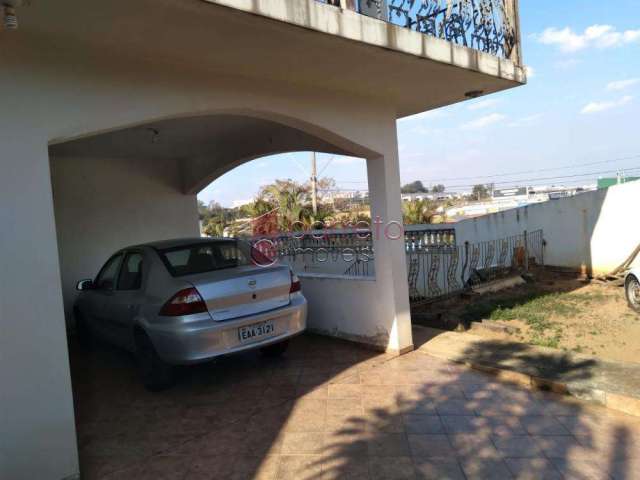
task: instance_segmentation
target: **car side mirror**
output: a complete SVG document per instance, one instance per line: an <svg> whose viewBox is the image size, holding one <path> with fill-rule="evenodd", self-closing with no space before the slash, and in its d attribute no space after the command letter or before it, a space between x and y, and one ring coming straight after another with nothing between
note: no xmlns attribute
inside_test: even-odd
<svg viewBox="0 0 640 480"><path fill-rule="evenodd" d="M85 279L78 282L76 286L76 290L81 291L85 291L94 289L95 287L93 280L89 279Z"/></svg>

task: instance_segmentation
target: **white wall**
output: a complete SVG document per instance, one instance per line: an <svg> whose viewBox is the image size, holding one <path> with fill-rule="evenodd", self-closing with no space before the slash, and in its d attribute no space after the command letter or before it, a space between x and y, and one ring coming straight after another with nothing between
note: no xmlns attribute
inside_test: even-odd
<svg viewBox="0 0 640 480"><path fill-rule="evenodd" d="M76 296L75 285L79 279L93 278L109 256L119 249L134 244L173 238L199 236L197 202L195 195L185 195L180 191L181 181L180 163L176 161L156 160L89 158L53 158L51 160L51 174L63 296L67 323L71 321L73 302Z"/></svg>
<svg viewBox="0 0 640 480"><path fill-rule="evenodd" d="M590 272L596 275L609 272L624 261L640 242L640 223L634 210L640 203L640 182L631 182L606 189L584 193L571 197L528 206L489 215L461 221L455 224L457 244L462 245L465 241L476 242L496 239L519 234L526 230L531 232L542 228L546 240L545 257L545 264L571 268L578 270L584 266Z"/></svg>
<svg viewBox="0 0 640 480"><path fill-rule="evenodd" d="M381 303L376 286L375 278L357 279L336 275L303 273L299 275L303 292L309 303L308 328L312 331L323 334L330 335L375 346L383 350L388 347L390 334L388 324L380 314Z"/></svg>

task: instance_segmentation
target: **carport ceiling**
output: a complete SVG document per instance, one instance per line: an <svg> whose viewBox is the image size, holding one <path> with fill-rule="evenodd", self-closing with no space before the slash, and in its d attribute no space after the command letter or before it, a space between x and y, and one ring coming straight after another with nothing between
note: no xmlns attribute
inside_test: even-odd
<svg viewBox="0 0 640 480"><path fill-rule="evenodd" d="M303 132L281 124L257 118L233 115L216 115L166 120L83 138L54 145L50 149L51 157L125 158L156 159L178 159L223 157L230 155L252 155L267 154L283 151L296 151L313 150L344 154L333 146Z"/></svg>

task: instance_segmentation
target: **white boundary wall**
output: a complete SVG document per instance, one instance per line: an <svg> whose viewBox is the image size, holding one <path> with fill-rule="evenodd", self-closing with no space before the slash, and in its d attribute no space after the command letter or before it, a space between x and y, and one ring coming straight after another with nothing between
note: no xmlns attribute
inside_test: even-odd
<svg viewBox="0 0 640 480"><path fill-rule="evenodd" d="M640 223L636 209L640 203L640 180L574 196L461 221L455 225L457 245L463 245L467 241L471 243L492 240L542 229L546 243L544 254L545 264L579 270L584 266L588 272L596 275L609 272L623 262L640 242ZM640 258L635 262L640 265Z"/></svg>

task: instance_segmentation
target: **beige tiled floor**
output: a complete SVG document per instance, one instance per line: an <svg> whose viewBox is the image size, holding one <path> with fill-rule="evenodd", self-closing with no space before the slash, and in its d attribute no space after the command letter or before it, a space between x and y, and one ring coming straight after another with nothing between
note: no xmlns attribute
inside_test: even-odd
<svg viewBox="0 0 640 480"><path fill-rule="evenodd" d="M125 354L103 346L88 354L73 351L72 360L80 455L83 479L360 479L593 478L640 479L640 419L495 382L489 377L417 352L398 358L376 354L344 342L308 335L295 340L285 358L270 360L253 353L222 359L216 363L185 369L176 388L156 395L144 391L137 380L131 359Z"/></svg>

